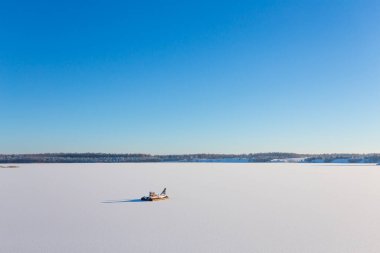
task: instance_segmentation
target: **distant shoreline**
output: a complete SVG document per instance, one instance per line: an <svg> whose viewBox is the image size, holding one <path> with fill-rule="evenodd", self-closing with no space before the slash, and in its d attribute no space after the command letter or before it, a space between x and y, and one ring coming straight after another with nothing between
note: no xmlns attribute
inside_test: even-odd
<svg viewBox="0 0 380 253"><path fill-rule="evenodd" d="M380 163L380 153L368 154L303 154L291 153L272 152L268 153L233 154L193 154L171 155L130 154L87 153L53 153L31 154L0 154L0 164L19 163L124 163L161 162L172 162L195 163L203 162L212 163L288 163L376 163Z"/></svg>

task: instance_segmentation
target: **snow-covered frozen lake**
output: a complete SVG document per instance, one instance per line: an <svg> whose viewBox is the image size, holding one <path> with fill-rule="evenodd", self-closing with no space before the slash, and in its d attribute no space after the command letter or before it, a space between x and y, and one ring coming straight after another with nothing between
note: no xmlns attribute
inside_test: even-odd
<svg viewBox="0 0 380 253"><path fill-rule="evenodd" d="M328 164L260 164L185 163L144 163L140 164L21 164L19 168L0 168L0 253L69 252L73 253L122 252L263 252L268 253L342 252L380 253L380 166L372 165ZM150 191L160 192L165 186L170 197L168 201L154 202L144 202L134 201Z"/></svg>

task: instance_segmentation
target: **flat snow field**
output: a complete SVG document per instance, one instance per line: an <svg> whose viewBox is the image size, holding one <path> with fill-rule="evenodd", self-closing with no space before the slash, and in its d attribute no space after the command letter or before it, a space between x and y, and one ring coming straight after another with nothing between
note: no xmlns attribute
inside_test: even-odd
<svg viewBox="0 0 380 253"><path fill-rule="evenodd" d="M294 164L158 163L128 164L20 164L18 168L0 168L0 253L68 252L72 253L123 252L163 252L167 253L188 252L242 252L305 253L312 252L361 253L380 252L380 166L372 165L329 164ZM139 202L139 198L151 191L159 192L166 186L170 200L158 202Z"/></svg>

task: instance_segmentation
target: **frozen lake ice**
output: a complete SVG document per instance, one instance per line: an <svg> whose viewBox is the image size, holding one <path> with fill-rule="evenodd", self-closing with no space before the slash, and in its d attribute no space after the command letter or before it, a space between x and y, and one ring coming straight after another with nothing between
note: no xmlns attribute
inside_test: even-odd
<svg viewBox="0 0 380 253"><path fill-rule="evenodd" d="M193 163L146 163L128 164L21 164L19 168L0 168L0 252L14 253L57 252L170 252L260 252L305 253L380 252L380 166L362 164L358 165L344 164L305 164ZM141 202L135 200L151 191L159 192L166 186L170 200L155 202Z"/></svg>

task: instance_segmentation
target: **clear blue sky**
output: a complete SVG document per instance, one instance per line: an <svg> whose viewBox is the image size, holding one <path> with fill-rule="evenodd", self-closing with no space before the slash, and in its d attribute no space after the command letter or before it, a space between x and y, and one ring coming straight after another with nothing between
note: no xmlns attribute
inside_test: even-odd
<svg viewBox="0 0 380 253"><path fill-rule="evenodd" d="M241 153L275 151L304 152L380 152L380 1L374 1L185 1L34 1L0 0L0 153L75 152L140 152L157 154L170 153Z"/></svg>

